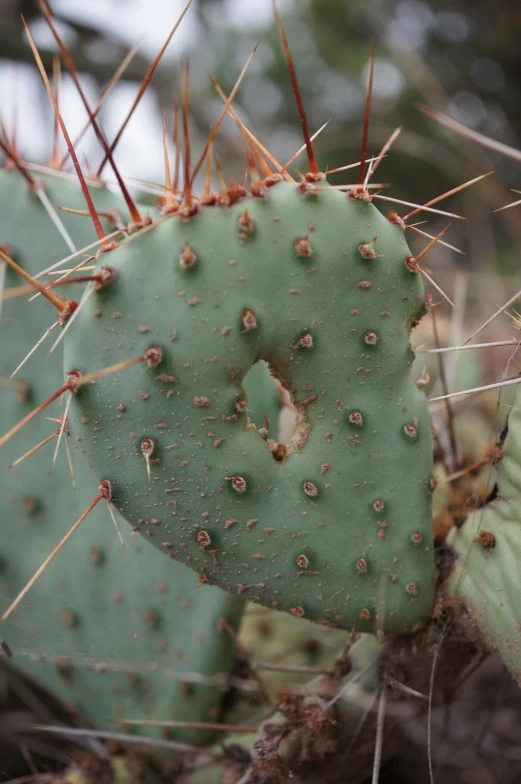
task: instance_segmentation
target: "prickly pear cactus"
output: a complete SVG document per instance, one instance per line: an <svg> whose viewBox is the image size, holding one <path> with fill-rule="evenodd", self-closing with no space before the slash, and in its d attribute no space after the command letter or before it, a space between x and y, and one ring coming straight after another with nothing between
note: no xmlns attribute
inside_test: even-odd
<svg viewBox="0 0 521 784"><path fill-rule="evenodd" d="M66 334L65 372L91 373L132 360L138 363L74 389L70 427L99 480L110 480L118 511L153 545L231 593L329 625L404 632L429 616L435 590L430 522L432 451L427 405L410 377L409 331L425 311L423 287L400 226L386 219L371 203L367 194L351 197L327 186L279 182L229 206L201 206L190 214L183 210L129 237L98 262L111 270L111 282L87 300ZM298 413L295 435L289 444L271 443L247 426L248 402L242 385L245 375L259 358L267 361L273 375L289 390Z"/></svg>
<svg viewBox="0 0 521 784"><path fill-rule="evenodd" d="M461 527L452 530L448 542L456 554L456 561L448 585L449 596L461 598L470 607L471 613L485 640L497 649L515 678L521 683L521 611L519 599L519 567L521 555L521 394L517 392L508 420L508 434L505 441L504 454L497 472L497 498L485 507L472 513Z"/></svg>
<svg viewBox="0 0 521 784"><path fill-rule="evenodd" d="M187 721L217 720L223 692L213 684L212 677L229 671L234 647L230 632L240 617L242 602L214 588L199 585L196 576L182 565L169 561L139 539L136 543L120 519L127 550L122 549L105 503L93 510L76 535L41 576L36 591L26 598L1 630L14 654L13 665L39 682L97 726L114 729L114 720L129 718L181 719ZM0 453L0 486L6 528L0 549L0 586L2 610L6 608L96 494L97 484L71 447L78 491L73 491L63 443L54 473L51 467L56 438L13 470L8 465L61 427L43 416L36 419ZM1 229L0 244L7 245L20 264L33 275L70 253L37 196L30 193L24 179L15 171L0 171ZM0 430L5 430L53 392L62 366L61 347L45 360L45 343L12 381L12 388L1 388ZM27 305L27 296L3 302L1 330L3 348L0 363L0 379L5 380L51 323L50 305L41 298ZM52 204L84 209L80 188L56 177L44 177L45 192ZM62 214L63 223L80 248L93 240L92 228L85 218ZM120 208L120 201L102 189L92 189L98 210ZM21 282L9 269L6 273L7 293ZM47 414L55 418L65 410L55 404ZM203 740L201 733L187 732L182 739ZM79 296L77 286L67 289L68 296Z"/></svg>

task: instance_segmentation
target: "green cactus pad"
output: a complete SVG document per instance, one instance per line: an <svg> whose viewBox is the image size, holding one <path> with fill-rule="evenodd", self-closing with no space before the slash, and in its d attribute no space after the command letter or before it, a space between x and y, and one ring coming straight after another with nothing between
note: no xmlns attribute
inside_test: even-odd
<svg viewBox="0 0 521 784"><path fill-rule="evenodd" d="M173 215L133 236L98 262L115 270L115 280L90 298L66 334L65 372L76 369L84 374L148 354L149 360L79 388L72 403L73 430L97 477L111 481L117 509L150 543L232 593L316 621L341 627L406 631L429 616L435 591L430 521L432 454L428 408L410 376L409 331L425 311L421 279L404 261L411 257L401 228L391 223L371 204L325 187L310 194L293 184L280 183L269 189L265 198L244 200L229 208L203 207L191 218ZM256 361L263 358L290 392L299 414L296 436L288 455L247 427L247 402L241 381Z"/></svg>
<svg viewBox="0 0 521 784"><path fill-rule="evenodd" d="M29 675L96 726L115 730L114 720L129 718L179 719L189 721L217 720L223 692L211 684L213 676L227 673L233 659L234 646L229 631L237 625L243 603L215 588L199 585L196 575L180 564L172 563L139 539L135 544L123 520L118 520L127 546L123 552L105 502L98 505L2 628L2 636L13 650L12 666ZM96 482L71 445L78 489L74 494L63 443L54 472L51 468L55 440L10 472L9 464L59 428L42 414L0 451L0 492L2 500L4 531L0 548L0 586L2 611L6 609L74 522L98 493ZM0 245L8 245L18 262L33 275L70 252L38 198L29 192L25 181L18 172L0 171L1 226ZM0 378L5 380L55 318L52 306L41 298L29 304L26 297L4 301L1 318L2 352L0 360ZM4 431L53 393L62 368L61 348L45 360L50 341L31 358L13 382L24 381L18 388L0 387L0 431ZM58 177L44 177L45 190L52 204L84 209L84 202L79 188ZM89 219L62 213L63 222L79 248L96 239ZM118 199L102 189L93 189L93 198L100 211L121 206ZM208 735L192 732L175 736L191 741L203 741ZM18 276L7 269L7 287L21 285ZM64 409L55 404L45 414L56 418ZM80 287L65 288L68 296L81 296ZM157 734L158 729L143 730L143 734Z"/></svg>
<svg viewBox="0 0 521 784"><path fill-rule="evenodd" d="M453 529L447 541L457 556L448 585L449 594L463 599L468 603L475 621L486 640L495 646L516 679L521 683L521 607L520 598L521 526L521 393L517 392L508 420L508 432L504 449L504 455L497 472L497 499L485 507L470 514L462 527Z"/></svg>

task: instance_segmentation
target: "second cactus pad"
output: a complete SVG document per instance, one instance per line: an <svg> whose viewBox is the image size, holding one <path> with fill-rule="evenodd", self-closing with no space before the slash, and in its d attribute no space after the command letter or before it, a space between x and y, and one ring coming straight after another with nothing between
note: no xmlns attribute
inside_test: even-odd
<svg viewBox="0 0 521 784"><path fill-rule="evenodd" d="M84 375L127 362L75 390L71 408L71 427L98 480L110 480L116 508L150 543L199 572L203 579L265 605L338 627L406 631L429 615L434 595L434 570L430 514L432 458L429 416L424 398L410 377L409 331L425 312L423 288L401 228L387 220L371 203L326 187L315 191L279 181L260 198L245 198L230 206L201 206L193 216L174 214L127 238L117 249L101 256L98 265L110 268L107 285L92 293L66 333L65 373L75 370ZM289 392L298 415L294 435L286 445L264 436L249 424L243 378L261 358Z"/></svg>

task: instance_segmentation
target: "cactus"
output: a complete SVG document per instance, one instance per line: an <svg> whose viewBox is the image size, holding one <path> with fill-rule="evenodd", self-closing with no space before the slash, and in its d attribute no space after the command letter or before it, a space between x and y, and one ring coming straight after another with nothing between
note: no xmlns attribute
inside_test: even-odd
<svg viewBox="0 0 521 784"><path fill-rule="evenodd" d="M521 683L520 633L521 617L519 602L519 568L521 533L521 395L518 391L511 409L505 431L504 455L500 460L497 471L497 484L493 493L494 499L468 516L463 525L452 530L447 541L456 556L447 587L448 595L460 600L470 608L471 616L480 630L485 641L498 650L516 680Z"/></svg>
<svg viewBox="0 0 521 784"><path fill-rule="evenodd" d="M211 727L237 730L207 750L211 757L176 760L175 772L181 782L309 781L315 765L320 780L344 781L347 748L351 782L377 781L379 765L401 732L401 704L384 736L385 704L424 697L416 717L453 691L464 668L484 643L495 646L517 679L520 673L515 563L521 482L518 454L519 415L513 407L496 496L463 522L470 479L453 490L451 471L445 465L436 507L437 564L432 535L433 452L424 377L413 382L410 334L431 304L422 287L420 260L444 232L414 258L404 238L405 219L376 209L366 169L368 102L358 184L335 188L317 168L285 35L280 30L306 141L310 171L297 181L266 152L271 168L225 98L226 107L247 139L250 188L222 183L219 196L210 191L216 123L196 170L207 163L204 191L194 195L188 134L187 70L184 81L184 191L174 188L168 171L164 195L149 216L133 204L118 174L126 204L94 179L81 192L61 171L40 178L49 203L83 210L85 197L98 237L84 291L77 284L46 291L60 311L61 343L44 364L42 350L27 361L19 381L6 378L49 325L49 307L42 297L28 308L7 296L2 315L2 331L18 337L0 361L4 404L0 410L2 458L0 469L12 531L0 548L0 582L5 610L5 650L15 652L14 664L100 730L135 730L137 742L162 729L138 723L149 718L174 738L168 748L207 741ZM29 169L7 148L17 171L0 171L1 259L33 276L65 254L67 244L86 245L94 239L87 218L65 214L59 219L43 202ZM101 768L79 763L61 775L62 782L169 780L161 763L111 750ZM254 695L221 700L233 665ZM42 575L37 569L66 530L65 541L82 528ZM61 425L57 413L66 416L55 474L49 467ZM79 489L72 491L64 447L71 448ZM10 471L12 456L46 444ZM88 109L109 163L112 153ZM12 613L36 578L39 589ZM481 635L458 608L469 607ZM8 287L19 285L14 270L6 269ZM246 598L253 603L235 635ZM478 428L468 416L473 452ZM451 645L459 645L465 656L453 661ZM46 410L57 424L34 414ZM368 747L376 735L375 763ZM117 238L103 234L118 226Z"/></svg>
<svg viewBox="0 0 521 784"><path fill-rule="evenodd" d="M114 729L114 719L151 717L215 722L222 697L221 685L212 685L212 676L226 676L235 650L230 633L240 618L242 602L210 587L200 587L195 576L188 570L161 557L159 553L125 534L127 550L123 552L106 506L95 509L77 539L49 567L39 583L38 594L24 603L9 625L8 635L16 669L32 676L96 726ZM0 451L0 480L6 520L10 521L9 535L2 537L0 583L3 607L19 592L63 534L71 517L77 517L91 499L96 482L74 462L78 488L73 492L64 446L54 472L50 469L56 439L10 471L14 450ZM28 273L35 274L42 269L42 247L46 264L55 263L68 249L40 200L17 171L0 171L0 197L4 222L0 239ZM0 429L4 429L49 395L63 363L61 347L43 362L32 356L2 395ZM2 334L17 334L17 340L1 353L0 377L6 379L49 324L48 302L11 299L3 303ZM80 209L85 202L78 187L56 176L44 176L40 181L50 203ZM35 419L16 442L14 447L21 455L61 428L44 417ZM80 248L91 241L92 228L84 218L63 214L63 224ZM94 189L95 204L100 211L121 210L120 200L103 188ZM191 731L177 736L202 742L209 734ZM7 270L8 294L19 282L15 273Z"/></svg>

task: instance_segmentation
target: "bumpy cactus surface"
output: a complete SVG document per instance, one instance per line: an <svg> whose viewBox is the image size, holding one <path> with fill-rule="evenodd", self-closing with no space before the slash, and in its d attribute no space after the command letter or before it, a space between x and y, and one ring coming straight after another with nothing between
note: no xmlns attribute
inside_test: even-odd
<svg viewBox="0 0 521 784"><path fill-rule="evenodd" d="M123 521L119 520L127 547L123 552L105 503L93 510L77 535L50 565L38 583L37 592L28 596L5 627L15 666L32 677L96 725L114 729L114 719L149 717L205 721L217 719L222 692L212 684L212 676L229 671L234 645L229 633L240 617L242 602L214 588L199 586L196 576L180 564L170 562L140 540L134 544ZM10 471L10 462L61 428L43 416L35 419L0 455L0 485L2 489L4 533L0 550L1 562L0 588L4 610L96 494L96 482L73 454L77 491L73 491L63 442L54 472L50 469L57 438ZM40 201L17 171L0 171L0 196L3 220L0 238L24 269L34 275L70 252ZM0 429L5 430L52 393L62 366L61 346L45 360L44 345L1 393ZM42 299L26 304L27 296L3 302L1 330L3 350L0 360L0 378L6 379L49 326L49 304ZM78 187L56 176L45 176L43 182L48 199L55 205L82 209L85 203ZM63 223L80 249L93 240L92 226L85 218L62 214ZM120 208L120 200L105 189L92 189L99 211ZM7 269L7 293L20 284L19 276ZM48 416L57 417L64 409L55 404ZM69 297L82 290L76 286L66 288ZM190 732L184 737L202 739L201 733ZM6 335L16 335L16 341L8 341Z"/></svg>
<svg viewBox="0 0 521 784"><path fill-rule="evenodd" d="M277 182L257 197L242 198L232 206L202 206L192 215L174 215L131 236L98 261L111 272L111 281L87 301L66 335L65 370L88 374L134 359L138 364L74 389L70 424L99 481L110 480L117 509L150 543L232 593L311 619L340 626L406 631L427 617L433 601L434 575L430 531L432 452L427 408L410 375L409 330L425 312L423 288L400 227L388 221L365 197L357 200L326 186ZM241 384L247 372L261 357L290 392L298 413L295 436L289 445L266 442L247 426L247 400Z"/></svg>
<svg viewBox="0 0 521 784"><path fill-rule="evenodd" d="M508 419L508 434L505 441L504 454L497 471L497 498L483 508L472 513L460 528L454 528L447 540L457 557L448 585L449 595L460 598L469 605L473 618L487 641L498 650L514 677L521 683L521 609L519 599L519 581L521 550L521 395L518 391Z"/></svg>

